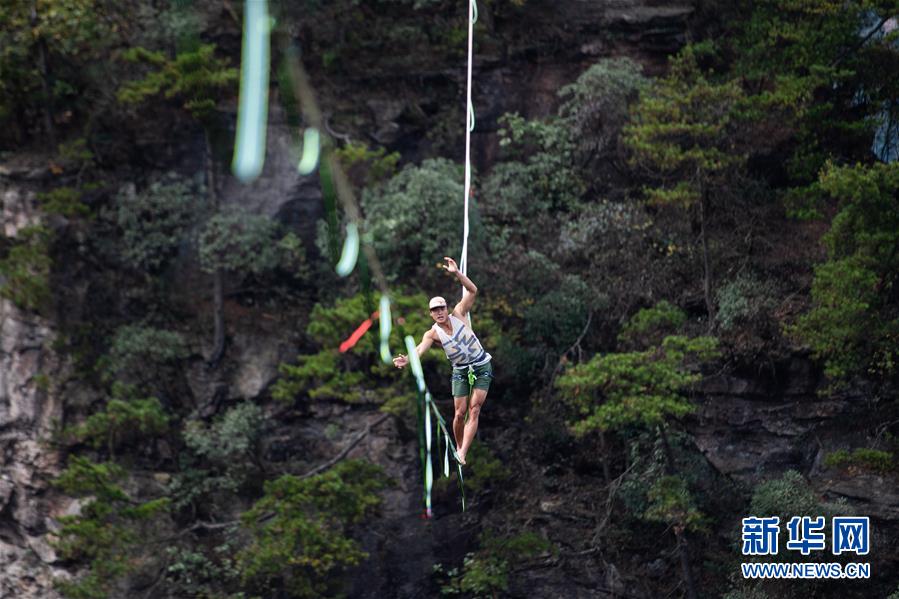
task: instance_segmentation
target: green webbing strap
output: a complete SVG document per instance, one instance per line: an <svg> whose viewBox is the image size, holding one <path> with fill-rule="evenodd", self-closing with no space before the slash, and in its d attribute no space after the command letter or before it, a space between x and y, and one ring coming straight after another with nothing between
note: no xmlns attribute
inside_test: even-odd
<svg viewBox="0 0 899 599"><path fill-rule="evenodd" d="M381 296L380 300L379 309L380 337L380 353L382 360L385 364L392 364L392 358L389 346L389 338L391 331L392 322L391 311L391 303L389 298L386 294Z"/></svg>
<svg viewBox="0 0 899 599"><path fill-rule="evenodd" d="M338 222L336 208L336 193L329 165L327 160L322 160L320 165L319 172L320 182L325 211L327 226L328 252L331 263L336 265L338 258L338 252L339 240L337 232Z"/></svg>
<svg viewBox="0 0 899 599"><path fill-rule="evenodd" d="M456 449L450 438L445 421L433 402L430 402L430 406L436 417L439 426L443 432L447 447L451 448L453 455L456 460L457 469L459 477L462 503L462 509L465 510L465 501L464 482L461 465L459 462L458 454ZM445 461L445 466L444 473L447 478L449 476L448 465Z"/></svg>
<svg viewBox="0 0 899 599"><path fill-rule="evenodd" d="M433 480L433 474L431 458L431 446L432 440L430 415L432 411L439 427L443 431L447 449L452 449L452 453L457 462L457 467L462 498L462 509L465 510L465 504L464 483L461 466L455 446L452 442L445 421L433 401L431 395L427 389L424 380L422 367L416 349L415 342L412 336L407 335L404 339L411 369L416 381L420 400L425 405L423 426L424 430L423 441L424 450L420 452L426 457L423 465L424 475L424 494L427 517L431 517L431 495ZM445 453L445 460L444 475L449 477L448 458Z"/></svg>
<svg viewBox="0 0 899 599"><path fill-rule="evenodd" d="M315 169L319 162L321 142L320 133L313 127L309 127L304 132L303 146L301 158L298 164L298 172L303 176L311 174Z"/></svg>
<svg viewBox="0 0 899 599"><path fill-rule="evenodd" d="M337 274L342 277L348 276L352 271L356 265L359 253L359 239L358 228L356 224L352 222L348 222L346 226L346 236L340 260L335 268Z"/></svg>

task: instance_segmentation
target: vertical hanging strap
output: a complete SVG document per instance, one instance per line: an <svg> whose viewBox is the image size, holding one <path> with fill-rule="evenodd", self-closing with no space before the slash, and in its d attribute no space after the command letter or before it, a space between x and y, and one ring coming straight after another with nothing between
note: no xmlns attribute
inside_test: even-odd
<svg viewBox="0 0 899 599"><path fill-rule="evenodd" d="M471 183L471 133L474 128L475 118L472 96L473 39L474 24L477 19L477 11L476 0L469 0L468 54L466 86L466 100L467 104L466 117L465 164L464 203L464 223L462 252L460 262L460 269L463 274L467 274L468 253L469 217L469 202Z"/></svg>
<svg viewBox="0 0 899 599"><path fill-rule="evenodd" d="M379 313L380 329L380 353L382 360L385 364L392 364L392 359L389 347L389 340L392 324L390 297L385 294L380 297Z"/></svg>
<svg viewBox="0 0 899 599"><path fill-rule="evenodd" d="M264 165L266 141L270 57L270 32L272 24L268 11L267 0L245 1L243 36L241 55L241 77L234 153L232 163L232 172L243 183L250 183L259 176Z"/></svg>
<svg viewBox="0 0 899 599"><path fill-rule="evenodd" d="M457 467L462 503L462 510L465 511L465 495L461 464L458 463L458 453L452 441L445 421L433 401L431 395L427 389L424 380L422 367L416 349L415 342L412 336L407 335L404 339L411 369L416 381L421 406L423 406L424 420L420 429L425 430L420 435L420 439L423 443L423 449L419 450L424 460L423 464L424 486L424 497L427 517L431 517L431 495L433 480L433 469L431 461L431 429L430 414L432 411L439 428L443 431L448 453L450 450L457 462ZM448 458L445 454L444 475L449 476Z"/></svg>

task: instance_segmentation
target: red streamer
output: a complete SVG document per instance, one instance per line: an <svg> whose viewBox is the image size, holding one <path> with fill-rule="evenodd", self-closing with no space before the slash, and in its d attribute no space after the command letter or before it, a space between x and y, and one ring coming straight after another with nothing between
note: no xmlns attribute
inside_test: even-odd
<svg viewBox="0 0 899 599"><path fill-rule="evenodd" d="M353 347L369 329L372 324L372 320L378 317L379 313L375 311L370 318L363 321L351 335L344 341L340 344L339 349L340 353L344 353Z"/></svg>

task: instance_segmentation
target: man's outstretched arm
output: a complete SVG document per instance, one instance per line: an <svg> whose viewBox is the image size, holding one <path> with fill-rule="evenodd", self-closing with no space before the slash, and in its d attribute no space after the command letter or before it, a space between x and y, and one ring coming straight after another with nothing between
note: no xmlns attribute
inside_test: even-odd
<svg viewBox="0 0 899 599"><path fill-rule="evenodd" d="M447 262L445 268L448 273L455 275L463 286L463 292L461 301L454 308L453 313L459 318L464 319L472 307L478 290L475 284L463 273L458 268L455 261L449 257L443 257Z"/></svg>
<svg viewBox="0 0 899 599"><path fill-rule="evenodd" d="M416 352L419 358L432 346L433 342L432 331L428 330L423 336L422 340L416 347ZM400 353L397 357L393 358L394 365L398 368L404 368L409 362L408 356Z"/></svg>

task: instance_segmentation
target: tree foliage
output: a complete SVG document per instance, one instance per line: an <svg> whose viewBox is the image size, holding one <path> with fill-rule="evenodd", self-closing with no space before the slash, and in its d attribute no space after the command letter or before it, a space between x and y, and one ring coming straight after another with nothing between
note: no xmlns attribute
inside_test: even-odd
<svg viewBox="0 0 899 599"><path fill-rule="evenodd" d="M592 430L618 429L631 426L650 428L692 412L695 408L684 393L701 379L701 375L687 369L691 360L707 361L716 355L716 339L709 337L688 338L681 336L667 336L659 346L648 350L623 353L600 354L583 364L571 368L557 382L559 388L577 409L580 418L572 428L578 434L584 434Z"/></svg>
<svg viewBox="0 0 899 599"><path fill-rule="evenodd" d="M149 437L155 437L165 433L168 429L170 417L165 412L159 400L154 397L129 400L123 399L111 399L106 405L104 410L91 415L83 423L67 428L68 436L80 442L87 442L95 448L106 447L111 458L115 457L116 448L125 443Z"/></svg>
<svg viewBox="0 0 899 599"><path fill-rule="evenodd" d="M122 255L126 262L136 268L143 269L150 273L158 273L177 253L181 244L185 242L190 231L196 222L203 208L202 192L186 181L173 176L152 183L139 193L131 187L126 187L117 196L114 210L115 220L122 232L124 245Z"/></svg>
<svg viewBox="0 0 899 599"><path fill-rule="evenodd" d="M140 47L131 48L122 55L124 59L131 62L147 65L150 71L143 78L123 84L118 93L119 100L126 104L136 105L152 97L160 94L169 99L180 98L183 108L201 123L208 124L219 98L227 89L233 89L238 77L237 70L228 66L228 59L216 57L216 45L204 43L194 50L179 52L174 59L168 58L165 53Z"/></svg>
<svg viewBox="0 0 899 599"><path fill-rule="evenodd" d="M292 232L282 235L278 223L263 215L250 214L242 210L234 209L215 214L204 225L199 236L199 251L201 268L210 274L218 269L241 274L261 274L281 266L302 275L305 271L305 253L297 237Z"/></svg>
<svg viewBox="0 0 899 599"><path fill-rule="evenodd" d="M79 112L90 109L89 98L94 97L101 78L95 64L118 38L109 6L99 0L17 0L0 4L0 87L0 122L12 129L20 139L40 124L46 136L54 137L56 113L75 110Z"/></svg>
<svg viewBox="0 0 899 599"><path fill-rule="evenodd" d="M46 308L51 296L49 277L52 264L52 259L49 253L51 237L51 230L41 225L34 225L22 228L5 257L0 258L0 276L2 280L0 295L11 300L19 306L27 310L38 310Z"/></svg>
<svg viewBox="0 0 899 599"><path fill-rule="evenodd" d="M191 508L192 513L208 514L212 517L225 508L228 500L259 472L259 448L264 422L262 408L248 401L230 408L208 424L198 420L188 420L181 431L186 449L179 457L180 470L172 479L168 491L175 509Z"/></svg>
<svg viewBox="0 0 899 599"><path fill-rule="evenodd" d="M895 376L899 335L899 300L897 296L899 265L899 195L899 162L872 166L830 167L821 174L821 188L839 202L839 211L833 219L830 230L822 237L829 259L816 267L812 291L813 308L801 318L794 329L812 348L816 355L824 360L827 372L837 384L854 374L867 374L882 378Z"/></svg>
<svg viewBox="0 0 899 599"><path fill-rule="evenodd" d="M360 521L381 503L376 492L386 486L379 468L364 461L343 461L329 471L304 479L289 474L266 483L264 495L242 517L242 523L251 540L238 556L238 563L246 590L265 595L281 594L299 598L332 596L336 587L334 577L342 568L359 563L366 555L355 540L347 535L349 526Z"/></svg>
<svg viewBox="0 0 899 599"><path fill-rule="evenodd" d="M570 136L575 142L577 155L582 161L612 148L629 117L629 105L649 83L638 63L627 57L602 59L582 73L574 83L562 87L557 94L564 100L559 110L559 115Z"/></svg>
<svg viewBox="0 0 899 599"><path fill-rule="evenodd" d="M634 162L646 166L662 181L662 185L647 190L650 202L690 206L700 201L708 191L726 184L728 174L746 160L739 148L734 111L743 95L738 81L717 82L700 68L699 55L705 47L687 46L671 60L667 76L648 89L633 108L632 122L625 127L625 142L632 151Z"/></svg>
<svg viewBox="0 0 899 599"><path fill-rule="evenodd" d="M372 300L362 293L352 297L339 299L330 307L320 304L314 305L306 333L320 350L314 354L299 355L296 365L282 364L279 368L281 376L272 388L272 396L280 401L291 402L303 392L313 399L338 399L350 402L369 400L383 401L391 397L403 397L408 401L414 397L404 380L404 373L382 363L379 352L378 324L375 318L373 328L346 354L339 353L338 347L360 323L371 316L370 310L374 308ZM394 323L389 341L390 346L395 353L406 353L402 333L417 335L430 326L426 312L427 297L422 294L410 295L397 295L392 297L392 314L395 319L403 318L404 324Z"/></svg>
<svg viewBox="0 0 899 599"><path fill-rule="evenodd" d="M382 185L365 189L362 198L366 230L389 278L395 278L434 273L434 266L446 255L457 256L461 249L459 233L462 229L463 215L462 203L464 196L462 173L459 166L445 159L427 159L419 166L409 165ZM477 202L469 206L473 229L469 241L476 243L479 236Z"/></svg>
<svg viewBox="0 0 899 599"><path fill-rule="evenodd" d="M56 585L66 597L78 599L105 599L122 577L133 571L137 563L133 556L142 551L148 538L146 533L153 520L167 510L169 501L165 497L141 502L132 497L116 482L125 476L125 470L112 463L95 463L85 457L71 456L67 467L55 482L68 495L85 498L79 515L60 517L61 528L56 546L62 558L87 564L87 571L81 577L71 580L56 579Z"/></svg>

